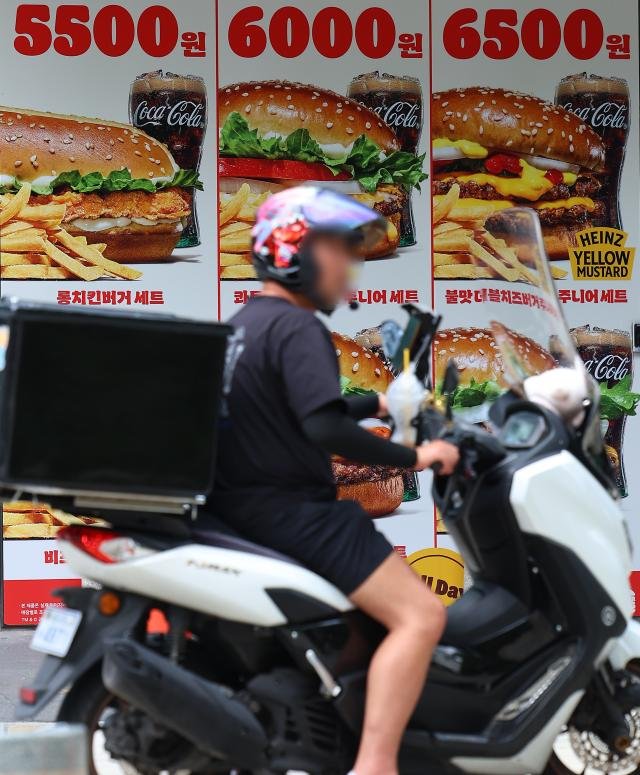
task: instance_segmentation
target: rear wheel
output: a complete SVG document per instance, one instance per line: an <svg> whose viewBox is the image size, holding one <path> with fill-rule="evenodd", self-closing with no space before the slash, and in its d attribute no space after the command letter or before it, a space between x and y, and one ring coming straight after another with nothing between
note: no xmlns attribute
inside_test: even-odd
<svg viewBox="0 0 640 775"><path fill-rule="evenodd" d="M156 766L134 765L121 759L113 759L106 746L105 728L113 714L127 712L127 705L109 692L102 683L100 670L96 670L84 676L73 686L65 698L58 715L58 721L70 723L78 723L86 725L88 731L89 769L90 775L215 775L273 775L277 774L262 770L258 771L232 770L225 773L217 769L204 769L200 766L196 769L160 769ZM167 755L178 755L183 751L187 753L190 745L177 736L170 733L157 753ZM172 743L175 747L173 751L168 748Z"/></svg>

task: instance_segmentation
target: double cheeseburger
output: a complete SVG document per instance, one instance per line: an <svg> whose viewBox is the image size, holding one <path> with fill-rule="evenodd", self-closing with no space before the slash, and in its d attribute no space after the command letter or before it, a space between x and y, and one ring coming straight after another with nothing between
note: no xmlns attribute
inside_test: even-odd
<svg viewBox="0 0 640 775"><path fill-rule="evenodd" d="M468 87L435 93L432 97L432 142L434 165L433 193L436 198L445 195L454 183L460 184L460 198L449 216L451 220L487 226L494 234L501 231L500 213L513 206L530 206L536 211L541 221L547 254L551 259L567 258L569 248L576 244L575 233L592 225L600 225L606 217L605 204L596 198L601 185L597 173L604 166L605 150L601 138L576 115L558 106L534 97L503 89L484 87Z"/></svg>
<svg viewBox="0 0 640 775"><path fill-rule="evenodd" d="M331 461L338 492L338 500L357 500L372 518L387 516L397 509L402 502L404 493L403 470L386 466L360 464L337 456ZM334 332L332 336L339 363L342 389L344 395L360 395L372 392L385 392L393 379L393 374L381 356L358 341ZM388 438L391 432L388 428L380 426L367 429L372 433Z"/></svg>
<svg viewBox="0 0 640 775"><path fill-rule="evenodd" d="M460 383L453 396L453 410L471 409L494 400L509 387L505 376L503 359L491 330L487 328L465 327L440 330L436 335L433 346L434 350L436 385L442 385L448 361L453 360L458 368ZM532 375L554 368L557 364L551 354L531 338L513 331L508 331L511 340L515 345L520 358Z"/></svg>
<svg viewBox="0 0 640 775"><path fill-rule="evenodd" d="M168 258L174 249L191 208L191 187L200 188L196 172L179 169L167 147L133 126L101 120L39 112L0 106L0 194L17 191L24 181L32 186L30 205L36 206L51 203L66 205L64 228L72 235L85 237L89 243L106 243L105 257L119 262L138 262Z"/></svg>
<svg viewBox="0 0 640 775"><path fill-rule="evenodd" d="M259 204L266 195L285 187L307 183L315 183L354 197L384 215L389 221L388 233L366 255L370 258L391 254L399 244L401 213L410 190L427 177L422 170L423 158L400 150L400 144L393 130L372 111L353 100L319 87L284 81L259 81L229 84L218 91L219 147L219 184L222 197L236 193L243 183L249 183L252 203Z"/></svg>

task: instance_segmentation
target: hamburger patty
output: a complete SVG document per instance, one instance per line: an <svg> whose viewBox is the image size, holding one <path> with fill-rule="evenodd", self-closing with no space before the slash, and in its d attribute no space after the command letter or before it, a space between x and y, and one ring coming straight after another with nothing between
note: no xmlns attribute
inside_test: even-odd
<svg viewBox="0 0 640 775"><path fill-rule="evenodd" d="M175 220L189 216L190 210L190 193L179 188L174 187L153 193L142 191L122 191L103 194L97 193L82 194L70 190L52 195L37 197L37 203L48 203L65 204L67 208L64 221L68 222L78 219L119 218L147 218L151 220L162 219Z"/></svg>
<svg viewBox="0 0 640 775"><path fill-rule="evenodd" d="M454 177L434 181L433 187L434 195L442 195L447 193L456 181L460 187L460 196L464 198L473 198L485 200L502 200L506 198L498 192L489 184L479 184L473 181L461 182ZM542 196L539 201L553 201L575 197L592 197L602 187L600 182L594 175L580 175L575 184L571 187L565 184L556 185Z"/></svg>
<svg viewBox="0 0 640 775"><path fill-rule="evenodd" d="M362 482L374 482L400 475L404 473L403 469L380 465L366 465L345 461L340 458L335 458L332 462L333 474L338 485L356 484Z"/></svg>
<svg viewBox="0 0 640 775"><path fill-rule="evenodd" d="M542 226L554 226L563 223L576 223L604 218L606 214L605 206L602 201L595 201L595 209L591 211L581 205L575 205L569 208L547 208L537 211Z"/></svg>
<svg viewBox="0 0 640 775"><path fill-rule="evenodd" d="M354 198L367 206L372 207L375 211L388 218L401 212L407 197L407 193L402 187L393 185L383 185L378 188L374 194L355 194Z"/></svg>

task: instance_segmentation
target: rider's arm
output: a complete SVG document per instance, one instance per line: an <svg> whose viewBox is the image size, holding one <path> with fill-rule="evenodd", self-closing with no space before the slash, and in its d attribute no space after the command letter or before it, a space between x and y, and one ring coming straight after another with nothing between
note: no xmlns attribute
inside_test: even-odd
<svg viewBox="0 0 640 775"><path fill-rule="evenodd" d="M396 444L368 432L358 424L345 409L343 401L335 401L321 407L303 419L302 424L304 432L313 443L330 453L339 455L348 459L370 465L385 465L404 468L412 468L416 465L417 457L415 449ZM368 410L366 416L372 416Z"/></svg>
<svg viewBox="0 0 640 775"><path fill-rule="evenodd" d="M380 409L380 399L378 393L368 393L364 395L358 395L348 396L344 398L346 409L348 416L356 420L361 420L378 416Z"/></svg>

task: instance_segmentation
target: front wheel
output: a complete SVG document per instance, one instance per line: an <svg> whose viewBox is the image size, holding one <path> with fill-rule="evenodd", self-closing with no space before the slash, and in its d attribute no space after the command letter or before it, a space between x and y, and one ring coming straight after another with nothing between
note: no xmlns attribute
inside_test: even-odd
<svg viewBox="0 0 640 775"><path fill-rule="evenodd" d="M570 722L562 731L555 741L552 754L545 775L640 775L640 702L631 703L615 702L624 714L629 732L621 746L617 747L607 744L597 732L587 728L577 728ZM640 674L636 668L630 668L626 674L631 684L640 685ZM636 689L635 698L639 697Z"/></svg>
<svg viewBox="0 0 640 775"><path fill-rule="evenodd" d="M188 759L192 748L189 743L170 731L164 730L142 714L137 714L141 724L146 727L141 734L147 734L155 728L159 735L142 753L133 734L128 741L120 728L117 743L120 747L130 745L132 751L131 762L121 758L114 759L109 752L105 732L113 736L115 714L132 714L130 708L106 689L102 682L100 668L82 677L68 692L58 713L58 721L86 725L88 733L89 767L90 775L187 775L277 775L268 771L224 770L199 764L192 768L164 766L173 760Z"/></svg>

